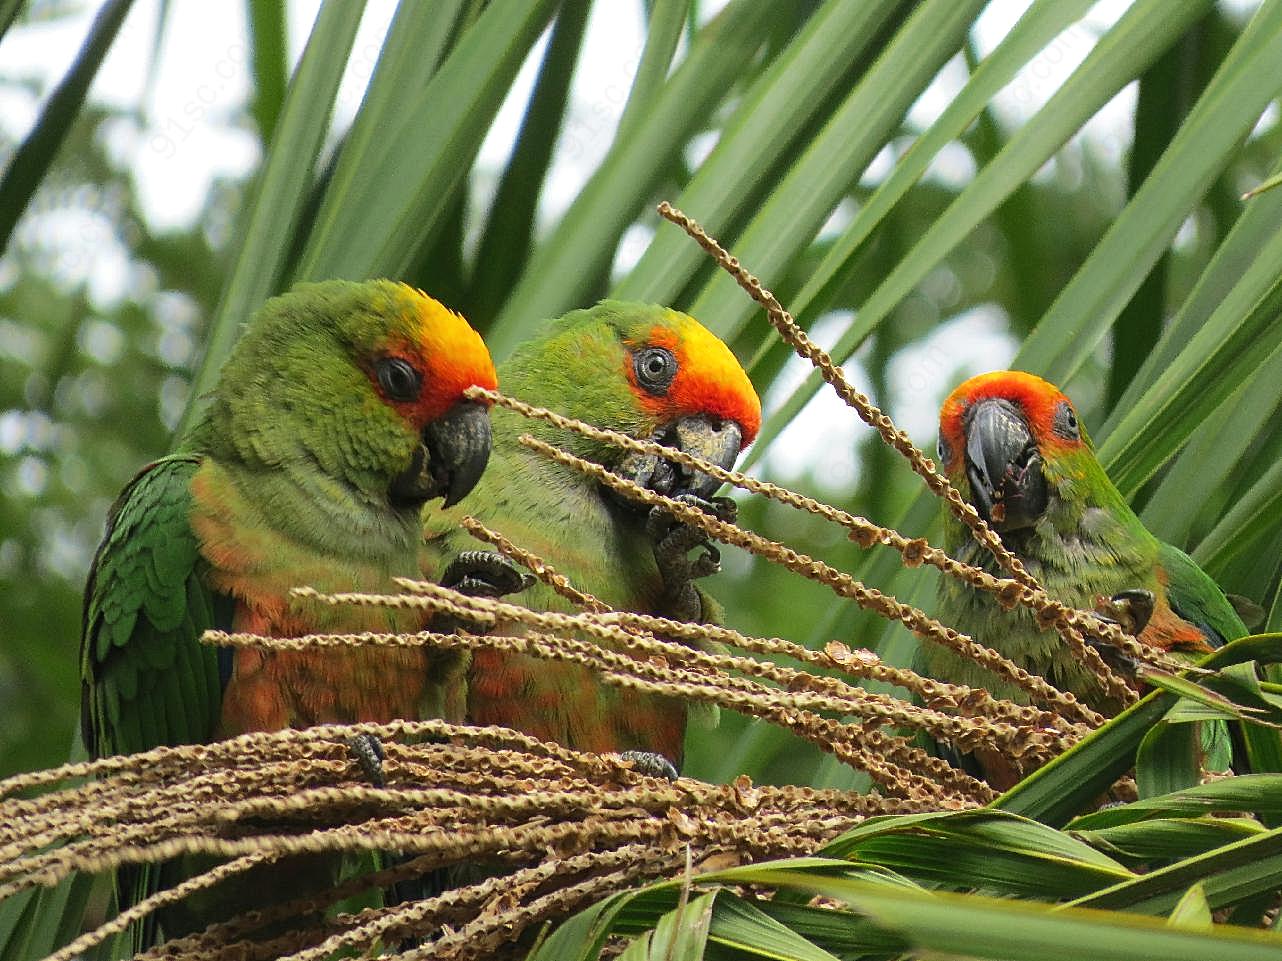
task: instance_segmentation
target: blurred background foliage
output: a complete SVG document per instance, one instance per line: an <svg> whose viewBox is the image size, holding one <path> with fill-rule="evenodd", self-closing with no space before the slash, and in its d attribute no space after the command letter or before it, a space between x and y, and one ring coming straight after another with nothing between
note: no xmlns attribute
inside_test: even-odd
<svg viewBox="0 0 1282 961"><path fill-rule="evenodd" d="M775 344L763 321L672 226L659 227L653 203L674 200L741 256L826 346L837 342L855 380L933 450L932 411L964 375L1007 365L1033 330L1050 331L1016 360L1067 384L1090 428L1130 470L1123 484L1157 532L1196 552L1226 587L1263 603L1276 629L1282 511L1270 480L1279 461L1277 313L1251 313L1257 296L1211 322L1213 310L1269 249L1282 209L1267 193L1234 248L1224 242L1247 208L1238 196L1268 176L1282 151L1277 102L1282 72L1257 69L1279 42L1279 4L1190 2L1029 3L649 1L639 4L509 0L399 3L387 38L354 43L365 3L244 3L244 45L214 65L244 86L205 110L202 78L176 99L198 109L163 116L147 106L166 45L206 14L184 3L0 3L10 27L0 46L0 227L9 227L0 273L0 776L64 759L78 712L77 654L80 590L111 499L142 464L164 452L250 310L298 277L392 275L423 287L473 319L501 358L539 320L612 292L689 307L732 343L773 413L753 470L911 534L931 534L935 508L894 455L830 398L801 408L804 369ZM730 551L714 588L736 629L821 643L835 636L907 659L912 638L835 604L824 589ZM725 714L719 731L692 735L687 772L718 781L746 771L761 780L856 785L852 774L773 730ZM141 196L140 156L173 154L202 125L234 129L257 145L243 171L215 174L193 218L156 218ZM822 523L760 500L743 502L743 523L930 607L932 579L857 548ZM129 31L146 33L142 94L129 104L83 92L106 48ZM6 65L6 56L63 18L80 23L84 47L65 78ZM1241 53L1219 79L1253 119L1235 120L1218 106L1179 160L1161 159L1233 48ZM601 26L613 17L635 22L640 47L605 51L617 74L570 84L575 64L627 32ZM372 79L358 111L332 111L345 70ZM506 101L520 119L499 152L480 148ZM1211 369L1182 366L1198 331L1215 332ZM987 94L949 118L960 93L1006 87L1004 110ZM994 67L998 40L1041 35ZM911 148L938 121L941 141L922 159ZM923 167L887 195L893 171L920 161ZM1166 370L1194 370L1201 379L1169 384ZM1189 407L1180 385L1212 385ZM1070 88L1069 68L1086 57L1082 86ZM308 47L296 63L289 37L309 35ZM1173 178L1138 196L1152 171ZM1082 127L1105 103L1110 121ZM1257 33L1235 47L1253 15Z"/></svg>

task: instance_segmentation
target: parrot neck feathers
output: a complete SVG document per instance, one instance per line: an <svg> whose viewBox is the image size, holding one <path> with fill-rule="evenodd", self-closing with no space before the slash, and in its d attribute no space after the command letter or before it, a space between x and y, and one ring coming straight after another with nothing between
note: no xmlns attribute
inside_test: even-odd
<svg viewBox="0 0 1282 961"><path fill-rule="evenodd" d="M209 501L205 506L222 515L234 527L253 525L272 531L306 551L341 560L355 557L375 563L396 557L413 558L419 529L417 511L394 511L385 499L377 502L360 489L328 474L319 465L299 457L266 469L234 461L208 461L208 483L201 491Z"/></svg>
<svg viewBox="0 0 1282 961"><path fill-rule="evenodd" d="M1002 542L1026 564L1034 575L1068 586L1084 571L1099 568L1133 580L1128 586L1143 588L1152 577L1159 544L1127 504L1089 450L1085 449L1046 459L1044 466L1050 494L1046 511L1033 527L1001 534ZM946 518L946 548L981 565L996 570L996 561L971 536L969 530L949 514ZM1074 599L1052 589L1051 594L1073 604L1089 603L1089 597Z"/></svg>

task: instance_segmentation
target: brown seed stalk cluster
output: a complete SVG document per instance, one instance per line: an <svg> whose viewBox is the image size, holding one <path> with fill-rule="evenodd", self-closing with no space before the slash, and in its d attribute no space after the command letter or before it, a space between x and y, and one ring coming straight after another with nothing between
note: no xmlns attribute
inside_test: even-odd
<svg viewBox="0 0 1282 961"><path fill-rule="evenodd" d="M194 959L323 958L341 946L365 951L374 945L426 939L405 957L481 958L531 925L572 911L629 882L677 874L685 863L723 867L748 860L805 854L871 815L929 810L927 802L804 788L755 786L744 777L728 785L647 777L617 756L578 753L510 731L429 721L287 730L74 765L0 781L0 898L55 884L77 872L94 873L191 854L216 855L230 860L151 897L81 936L55 956L70 961L148 914L234 875L252 880L263 864L323 852L398 852L391 867L355 873L321 894L267 907L158 948L143 957ZM280 919L307 917L361 892L430 871L461 871L459 884L434 898L347 913L280 933ZM386 785L372 787L349 751L348 741L356 732L376 735L384 744ZM59 789L33 797L21 796L57 784ZM483 866L469 875L459 865Z"/></svg>

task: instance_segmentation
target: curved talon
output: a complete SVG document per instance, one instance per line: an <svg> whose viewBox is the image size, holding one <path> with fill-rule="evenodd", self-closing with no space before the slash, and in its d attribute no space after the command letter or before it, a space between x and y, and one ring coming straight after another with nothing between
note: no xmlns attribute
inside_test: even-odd
<svg viewBox="0 0 1282 961"><path fill-rule="evenodd" d="M737 521L738 507L737 502L726 496L717 496L704 501L704 509L711 513L723 522L733 524Z"/></svg>
<svg viewBox="0 0 1282 961"><path fill-rule="evenodd" d="M646 534L657 543L679 529L698 530L680 522L664 506L655 506L648 512L646 520Z"/></svg>
<svg viewBox="0 0 1282 961"><path fill-rule="evenodd" d="M1140 635L1146 628L1154 612L1156 601L1154 593L1146 589L1128 589L1113 595L1110 599L1111 607L1119 613L1118 621L1123 630L1134 636Z"/></svg>
<svg viewBox="0 0 1282 961"><path fill-rule="evenodd" d="M1087 636L1084 641L1097 652L1108 667L1127 678L1135 679L1140 668L1140 662L1126 654L1110 643L1091 637Z"/></svg>
<svg viewBox="0 0 1282 961"><path fill-rule="evenodd" d="M684 554L698 546L710 546L707 534L697 526L680 521L661 506L652 509L649 514L646 527L648 535L663 549ZM720 497L708 500L686 492L673 498L677 502L694 507L724 522L733 522L737 515L737 504L728 498Z"/></svg>
<svg viewBox="0 0 1282 961"><path fill-rule="evenodd" d="M1094 611L1101 620L1117 625L1123 632L1133 636L1142 631L1151 613L1152 592L1141 589L1120 592L1108 599L1100 595L1095 598ZM1135 678L1140 668L1140 663L1113 644L1096 637L1086 635L1084 641L1096 651L1107 666L1128 678ZM1142 620L1136 629L1136 618L1142 614ZM1150 606L1146 612L1144 605L1146 596Z"/></svg>
<svg viewBox="0 0 1282 961"><path fill-rule="evenodd" d="M673 500L700 510L726 523L733 523L737 517L737 503L728 497L715 497L706 499L691 493L683 493L673 496ZM662 505L652 508L647 519L647 531L653 536L665 531L663 525L666 520L667 527L688 526L674 517Z"/></svg>
<svg viewBox="0 0 1282 961"><path fill-rule="evenodd" d="M497 598L523 591L534 583L535 578L499 553L485 550L462 551L447 567L440 579L441 586L451 588L469 596Z"/></svg>
<svg viewBox="0 0 1282 961"><path fill-rule="evenodd" d="M670 515L664 515L655 522L652 537L655 543L656 549L672 555L683 555L695 548L707 543L707 536L697 527L673 521ZM667 521L666 532L662 522Z"/></svg>
<svg viewBox="0 0 1282 961"><path fill-rule="evenodd" d="M720 563L720 553L714 544L707 543L700 545L704 550L690 562L689 578L693 580L706 577L719 572L721 568Z"/></svg>
<svg viewBox="0 0 1282 961"><path fill-rule="evenodd" d="M646 530L652 542L653 554L664 585L664 592L658 613L678 620L697 621L702 619L704 608L703 599L694 585L695 581L720 571L720 551L702 529L695 525L682 522L660 506L652 509L647 519ZM726 497L706 499L684 492L673 499L731 523L737 515L737 504ZM693 558L689 556L691 551L699 551Z"/></svg>
<svg viewBox="0 0 1282 961"><path fill-rule="evenodd" d="M678 780L679 773L674 765L663 755L653 752L634 750L618 752L618 757L632 763L633 770L646 776L661 778L670 781Z"/></svg>
<svg viewBox="0 0 1282 961"><path fill-rule="evenodd" d="M1108 597L1097 595L1094 601L1094 611L1102 619L1116 624L1123 632L1132 636L1139 636L1148 624L1154 612L1156 601L1154 593L1150 589L1126 589Z"/></svg>
<svg viewBox="0 0 1282 961"><path fill-rule="evenodd" d="M382 743L377 737L367 734L360 734L347 738L347 748L366 778L374 787L381 788L386 787L386 779L383 764L385 753Z"/></svg>

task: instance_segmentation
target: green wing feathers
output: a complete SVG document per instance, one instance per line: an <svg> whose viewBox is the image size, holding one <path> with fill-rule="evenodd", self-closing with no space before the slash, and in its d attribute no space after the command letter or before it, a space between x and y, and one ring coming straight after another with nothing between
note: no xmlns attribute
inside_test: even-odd
<svg viewBox="0 0 1282 961"><path fill-rule="evenodd" d="M210 737L218 720L221 692L217 651L199 643L200 634L215 625L214 598L201 580L199 546L189 524L190 500L189 483L201 460L191 455L176 455L158 461L144 469L124 491L109 514L107 533L95 558L86 590L82 643L82 720L86 745L93 756L136 752L162 745L201 742Z"/></svg>
<svg viewBox="0 0 1282 961"><path fill-rule="evenodd" d="M1218 647L1248 633L1243 621L1217 584L1186 553L1171 545L1160 542L1158 554L1159 565L1167 575L1168 599L1173 610L1183 619L1200 627L1212 647Z"/></svg>
<svg viewBox="0 0 1282 961"><path fill-rule="evenodd" d="M1172 545L1159 543L1158 562L1167 578L1168 600L1173 611L1182 618L1200 629L1210 646L1217 648L1232 640L1247 635L1247 630L1240 617L1220 588L1187 554ZM1228 726L1221 722L1205 722L1200 725L1201 765L1210 771L1228 771L1233 764L1233 745Z"/></svg>

